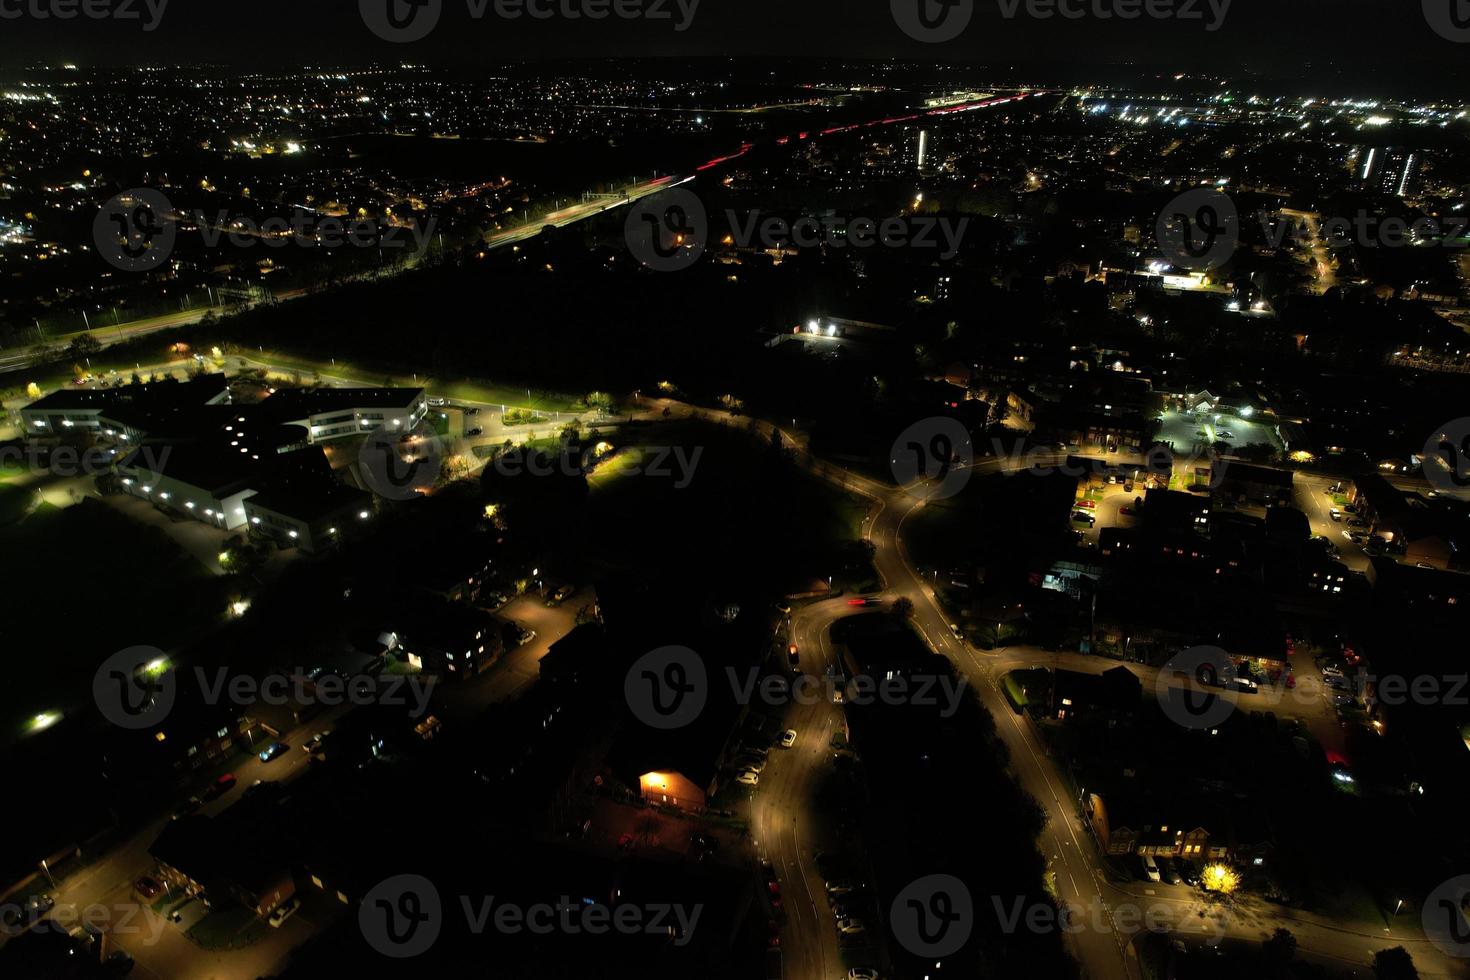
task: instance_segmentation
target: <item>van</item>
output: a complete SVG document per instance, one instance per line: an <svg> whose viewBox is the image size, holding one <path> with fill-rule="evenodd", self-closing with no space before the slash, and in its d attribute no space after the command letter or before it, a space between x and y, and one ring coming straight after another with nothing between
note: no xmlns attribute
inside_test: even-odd
<svg viewBox="0 0 1470 980"><path fill-rule="evenodd" d="M1146 877L1151 882L1161 882L1161 873L1159 868L1153 857L1148 855L1143 855L1141 859Z"/></svg>

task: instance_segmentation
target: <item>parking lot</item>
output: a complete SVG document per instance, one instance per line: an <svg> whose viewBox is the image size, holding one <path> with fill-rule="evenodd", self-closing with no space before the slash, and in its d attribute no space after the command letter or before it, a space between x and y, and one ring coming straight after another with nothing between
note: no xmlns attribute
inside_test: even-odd
<svg viewBox="0 0 1470 980"><path fill-rule="evenodd" d="M1247 445L1264 443L1280 449L1280 445L1272 429L1258 422L1225 413L1210 413L1206 414L1184 413L1170 410L1162 414L1158 440L1172 445L1176 453L1187 453L1192 450L1202 451L1217 441L1223 441L1238 449Z"/></svg>

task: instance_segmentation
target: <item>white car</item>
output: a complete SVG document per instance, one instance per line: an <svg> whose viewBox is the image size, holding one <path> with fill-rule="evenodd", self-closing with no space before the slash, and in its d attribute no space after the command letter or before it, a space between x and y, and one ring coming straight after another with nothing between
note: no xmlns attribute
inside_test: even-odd
<svg viewBox="0 0 1470 980"><path fill-rule="evenodd" d="M797 732L793 729L788 729L781 734L780 743L783 748L792 748L797 738Z"/></svg>
<svg viewBox="0 0 1470 980"><path fill-rule="evenodd" d="M747 771L742 771L736 775L736 782L741 785L752 787L758 786L759 780L759 775L753 772Z"/></svg>
<svg viewBox="0 0 1470 980"><path fill-rule="evenodd" d="M848 973L848 980L880 980L880 976L876 969L865 967L851 968Z"/></svg>
<svg viewBox="0 0 1470 980"><path fill-rule="evenodd" d="M1152 856L1146 855L1142 855L1142 863L1146 877L1152 882L1161 882L1162 878L1160 871Z"/></svg>
<svg viewBox="0 0 1470 980"><path fill-rule="evenodd" d="M839 932L843 935L858 935L865 932L865 925L861 920L854 918L846 918L838 921L838 926Z"/></svg>
<svg viewBox="0 0 1470 980"><path fill-rule="evenodd" d="M277 928L300 908L301 900L294 896L280 905L270 914L268 922L271 927Z"/></svg>

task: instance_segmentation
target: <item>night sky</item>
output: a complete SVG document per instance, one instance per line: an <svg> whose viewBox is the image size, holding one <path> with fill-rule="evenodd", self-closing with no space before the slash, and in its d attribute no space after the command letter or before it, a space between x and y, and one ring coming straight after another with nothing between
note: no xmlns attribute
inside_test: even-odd
<svg viewBox="0 0 1470 980"><path fill-rule="evenodd" d="M836 59L900 58L1005 65L1131 64L1171 70L1254 74L1306 82L1316 78L1374 83L1430 78L1461 79L1470 63L1470 43L1456 43L1433 33L1418 0L1233 0L1218 31L1204 29L1222 0L1149 0L1192 5L1202 16L1195 20L1040 20L1027 16L1025 3L1012 18L1001 12L1015 0L974 0L973 19L958 39L937 45L916 42L896 27L887 0L698 0L691 26L678 32L679 0L631 0L663 4L671 19L601 21L471 19L467 0L445 0L439 27L425 40L410 44L385 44L366 30L356 0L168 0L158 29L145 34L138 21L43 20L8 16L19 10L81 0L0 0L0 63L7 67L67 61L83 64L224 63L261 67L399 62L475 64L505 60L637 56L806 56ZM147 20L146 0L86 0L130 4ZM1061 0L1073 4L1115 3L1119 0ZM1467 0L1424 0L1466 7ZM539 0L560 4L583 0Z"/></svg>

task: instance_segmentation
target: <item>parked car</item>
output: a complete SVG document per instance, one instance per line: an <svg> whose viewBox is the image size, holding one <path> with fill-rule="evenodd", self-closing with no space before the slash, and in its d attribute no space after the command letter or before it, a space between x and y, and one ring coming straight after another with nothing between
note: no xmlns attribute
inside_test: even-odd
<svg viewBox="0 0 1470 980"><path fill-rule="evenodd" d="M1096 503L1089 499L1080 499L1075 502L1074 507L1091 510L1096 509Z"/></svg>
<svg viewBox="0 0 1470 980"><path fill-rule="evenodd" d="M856 967L849 970L847 976L848 980L880 980L880 975L877 970L869 967Z"/></svg>
<svg viewBox="0 0 1470 980"><path fill-rule="evenodd" d="M289 746L283 742L275 742L260 752L258 756L261 762L267 763L283 755L289 750Z"/></svg>
<svg viewBox="0 0 1470 980"><path fill-rule="evenodd" d="M215 799L232 789L236 785L237 779L233 773L225 773L218 777L208 790L206 796L207 799Z"/></svg>
<svg viewBox="0 0 1470 980"><path fill-rule="evenodd" d="M696 833L691 836L691 842L696 850L705 853L713 852L719 850L719 840L712 835L701 833Z"/></svg>
<svg viewBox="0 0 1470 980"><path fill-rule="evenodd" d="M280 905L270 914L268 922L271 927L277 928L300 908L301 900L294 896Z"/></svg>
<svg viewBox="0 0 1470 980"><path fill-rule="evenodd" d="M767 891L772 907L778 910L782 907L782 898L781 889L778 881L772 880L767 882Z"/></svg>
<svg viewBox="0 0 1470 980"><path fill-rule="evenodd" d="M855 936L865 933L865 925L861 920L853 918L846 918L838 921L838 929L840 934L846 936Z"/></svg>
<svg viewBox="0 0 1470 980"><path fill-rule="evenodd" d="M466 430L466 436L478 436L483 434L483 429L480 427L474 427Z"/></svg>
<svg viewBox="0 0 1470 980"><path fill-rule="evenodd" d="M788 647L787 652L788 666L794 671L799 670L800 662L799 650L797 644L792 643Z"/></svg>
<svg viewBox="0 0 1470 980"><path fill-rule="evenodd" d="M1089 526L1094 526L1096 522L1096 517L1092 514L1086 511L1075 511L1071 514L1073 523L1085 524Z"/></svg>
<svg viewBox="0 0 1470 980"><path fill-rule="evenodd" d="M1152 882L1160 882L1162 878L1160 870L1153 857L1149 855L1141 855L1141 861L1145 877Z"/></svg>
<svg viewBox="0 0 1470 980"><path fill-rule="evenodd" d="M203 805L203 800L197 796L191 796L175 810L172 819L176 820L195 813L199 811Z"/></svg>
<svg viewBox="0 0 1470 980"><path fill-rule="evenodd" d="M1182 877L1177 870L1172 859L1166 858L1159 862L1164 881L1172 885L1179 885L1182 881Z"/></svg>
<svg viewBox="0 0 1470 980"><path fill-rule="evenodd" d="M150 902L165 891L163 885L158 881L150 876L145 875L138 878L133 885L134 891L142 900Z"/></svg>
<svg viewBox="0 0 1470 980"><path fill-rule="evenodd" d="M1334 706L1339 708L1351 706L1355 703L1354 698L1346 694L1335 694L1332 698L1332 702Z"/></svg>
<svg viewBox="0 0 1470 980"><path fill-rule="evenodd" d="M1180 858L1175 859L1180 874L1185 883L1192 886L1198 886L1201 881L1201 877L1199 869L1192 861Z"/></svg>
<svg viewBox="0 0 1470 980"><path fill-rule="evenodd" d="M797 732L793 729L787 729L782 734L780 738L780 745L784 748L792 748L797 738Z"/></svg>
<svg viewBox="0 0 1470 980"><path fill-rule="evenodd" d="M736 777L736 783L753 788L759 785L759 775L753 772L747 771L740 771Z"/></svg>
<svg viewBox="0 0 1470 980"><path fill-rule="evenodd" d="M825 889L829 900L835 900L851 894L857 889L851 882L843 880L838 880L826 883Z"/></svg>

